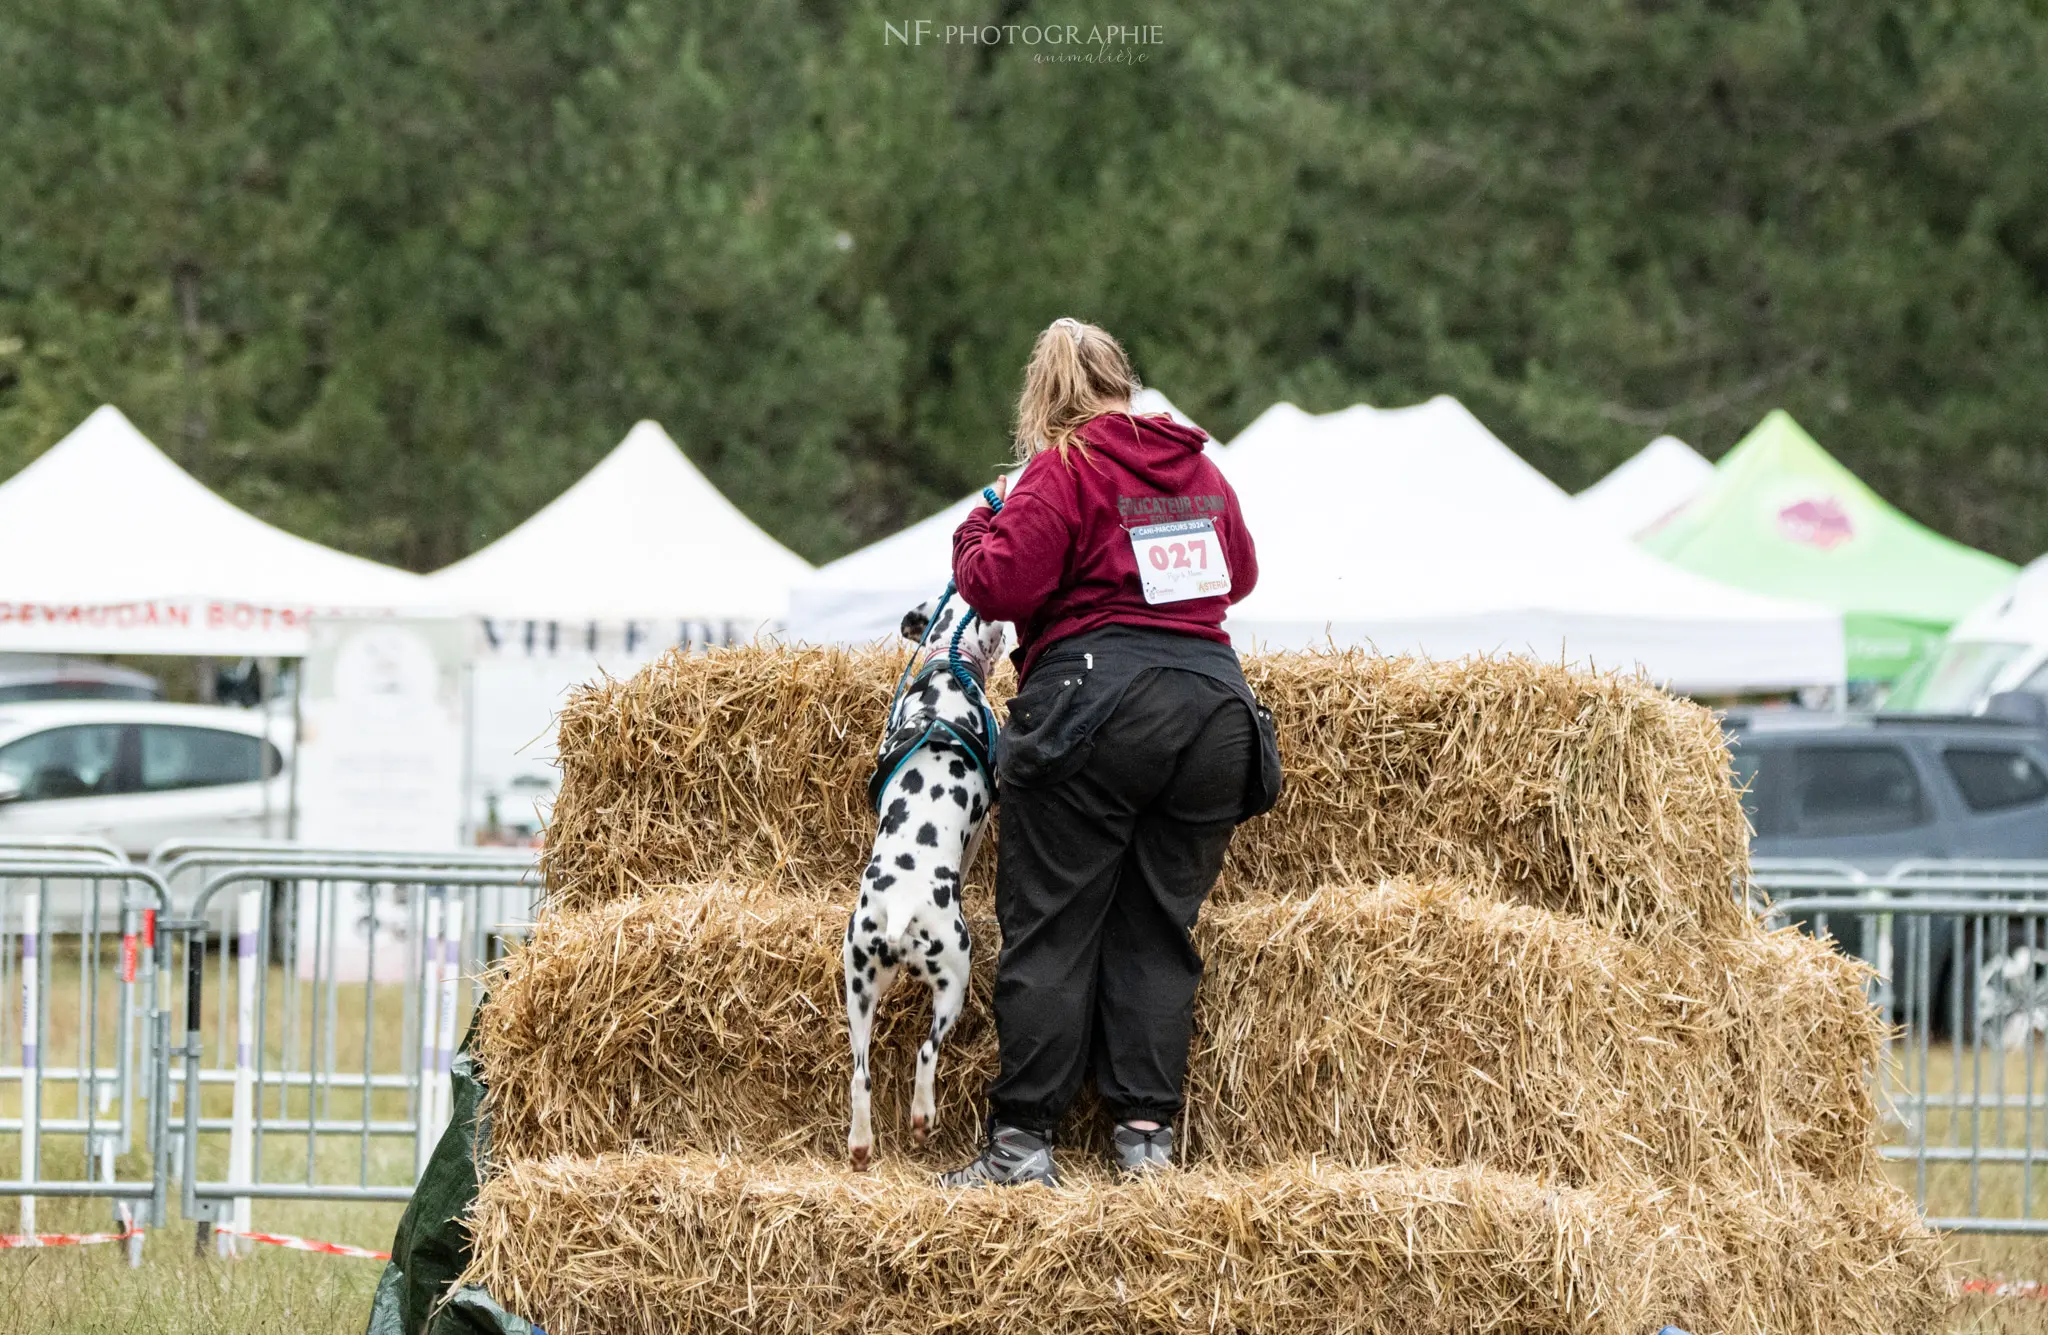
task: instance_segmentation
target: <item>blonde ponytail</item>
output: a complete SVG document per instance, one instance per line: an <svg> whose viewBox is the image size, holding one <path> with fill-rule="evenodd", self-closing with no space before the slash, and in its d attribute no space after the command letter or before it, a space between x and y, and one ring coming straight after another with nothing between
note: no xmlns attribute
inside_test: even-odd
<svg viewBox="0 0 2048 1335"><path fill-rule="evenodd" d="M1129 411L1131 397L1141 388L1121 345L1105 329L1065 316L1053 322L1036 340L1018 403L1015 442L1017 458L1025 461L1047 449L1058 449L1064 456L1075 443L1075 431L1088 420L1105 412Z"/></svg>

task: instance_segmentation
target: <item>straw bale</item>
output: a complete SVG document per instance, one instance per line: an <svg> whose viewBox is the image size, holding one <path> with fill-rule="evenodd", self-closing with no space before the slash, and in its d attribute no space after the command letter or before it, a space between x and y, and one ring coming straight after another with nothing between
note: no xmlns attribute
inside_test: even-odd
<svg viewBox="0 0 2048 1335"><path fill-rule="evenodd" d="M1580 1184L1622 1171L1681 1181L1712 1174L1752 1180L1794 1167L1846 1179L1875 1171L1868 1075L1882 1033L1855 969L1814 942L1751 931L1708 952L1654 950L1560 915L1486 900L1445 884L1396 884L1210 907L1197 931L1207 968L1199 994L1183 1144L1192 1161L1247 1168L1319 1154L1346 1164L1473 1162ZM500 1152L514 1159L627 1150L833 1155L843 1146L849 1073L838 964L845 909L810 898L717 884L548 917L494 979L479 1038ZM925 1163L970 1154L996 1049L988 1007L996 929L986 917L972 923L978 948L971 1000L940 1061L938 1129ZM882 1156L910 1154L900 1123L927 1011L921 987L905 987L882 1006L872 1066ZM1100 1118L1084 1103L1061 1137L1077 1149L1100 1144Z"/></svg>
<svg viewBox="0 0 2048 1335"><path fill-rule="evenodd" d="M1302 893L1324 883L1414 875L1453 876L1502 897L1568 912L1633 933L1732 931L1742 917L1731 890L1745 873L1746 827L1713 715L1634 678L1585 674L1515 656L1445 663L1346 652L1250 655L1246 674L1277 718L1288 787L1278 809L1240 830L1215 895L1218 901ZM723 877L772 883L792 893L839 897L854 882L874 835L863 789L901 653L751 646L664 657L627 681L607 681L575 694L560 719L563 788L554 809L544 861L555 904L581 908L657 886ZM1000 702L1010 690L1007 668L991 691Z"/></svg>
<svg viewBox="0 0 2048 1335"><path fill-rule="evenodd" d="M1920 1333L1934 1330L1951 1303L1936 1243L1894 1192L1881 1186L1791 1188L1703 1199L1622 1182L1581 1190L1484 1170L1282 1165L1244 1176L1199 1170L1130 1183L1082 1177L1058 1188L947 1192L898 1167L856 1176L827 1161L781 1165L640 1154L516 1163L483 1185L472 1218L475 1257L465 1277L557 1335L609 1332L891 1333L973 1335L1162 1335L1166 1332L1518 1332L1524 1335L1640 1335L1670 1320L1698 1332Z"/></svg>

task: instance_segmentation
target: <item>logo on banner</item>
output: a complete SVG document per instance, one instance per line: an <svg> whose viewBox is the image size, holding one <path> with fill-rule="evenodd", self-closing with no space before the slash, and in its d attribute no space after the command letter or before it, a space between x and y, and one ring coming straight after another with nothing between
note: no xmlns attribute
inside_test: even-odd
<svg viewBox="0 0 2048 1335"><path fill-rule="evenodd" d="M1853 538L1855 534L1854 526L1838 501L1831 497L1799 501L1780 510L1778 516L1778 528L1790 540L1824 551L1830 551Z"/></svg>

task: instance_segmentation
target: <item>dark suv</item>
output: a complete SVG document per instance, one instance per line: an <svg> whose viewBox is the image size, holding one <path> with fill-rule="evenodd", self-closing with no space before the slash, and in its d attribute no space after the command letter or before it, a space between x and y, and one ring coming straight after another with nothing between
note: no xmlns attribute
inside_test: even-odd
<svg viewBox="0 0 2048 1335"><path fill-rule="evenodd" d="M1905 858L2048 859L2048 727L2003 718L1900 715L1817 723L1792 723L1732 716L1727 720L1738 776L1749 789L1745 802L1755 834L1751 850L1756 857L1834 859L1879 871Z"/></svg>
<svg viewBox="0 0 2048 1335"><path fill-rule="evenodd" d="M1751 852L1759 859L1825 859L1880 874L1905 859L2048 860L2048 723L2037 710L2013 707L2010 717L1883 716L1826 721L1732 715L1725 722L1754 835ZM1975 930L1970 919L1939 917L1927 920L1929 1018L1938 1031L1953 1032L1954 997L1977 998ZM1901 1007L1918 986L1906 959L1900 959L1893 987ZM1986 961L2004 960L2017 946L1984 941ZM1858 933L1836 924L1859 954ZM1955 976L1959 943L1964 976Z"/></svg>

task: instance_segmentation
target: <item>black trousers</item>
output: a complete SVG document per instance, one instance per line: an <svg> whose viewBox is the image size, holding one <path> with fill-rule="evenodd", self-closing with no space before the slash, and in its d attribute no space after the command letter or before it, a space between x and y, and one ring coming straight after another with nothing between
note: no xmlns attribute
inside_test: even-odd
<svg viewBox="0 0 2048 1335"><path fill-rule="evenodd" d="M1044 786L1003 790L996 904L1003 938L994 1001L1002 1063L989 1092L993 1118L1049 1136L1081 1086L1092 1052L1101 1096L1116 1119L1172 1121L1182 1106L1195 991L1203 968L1190 936L1243 810L1257 741L1250 710L1228 687L1195 672L1162 667L1139 676L1094 736L1086 763L1068 779Z"/></svg>

